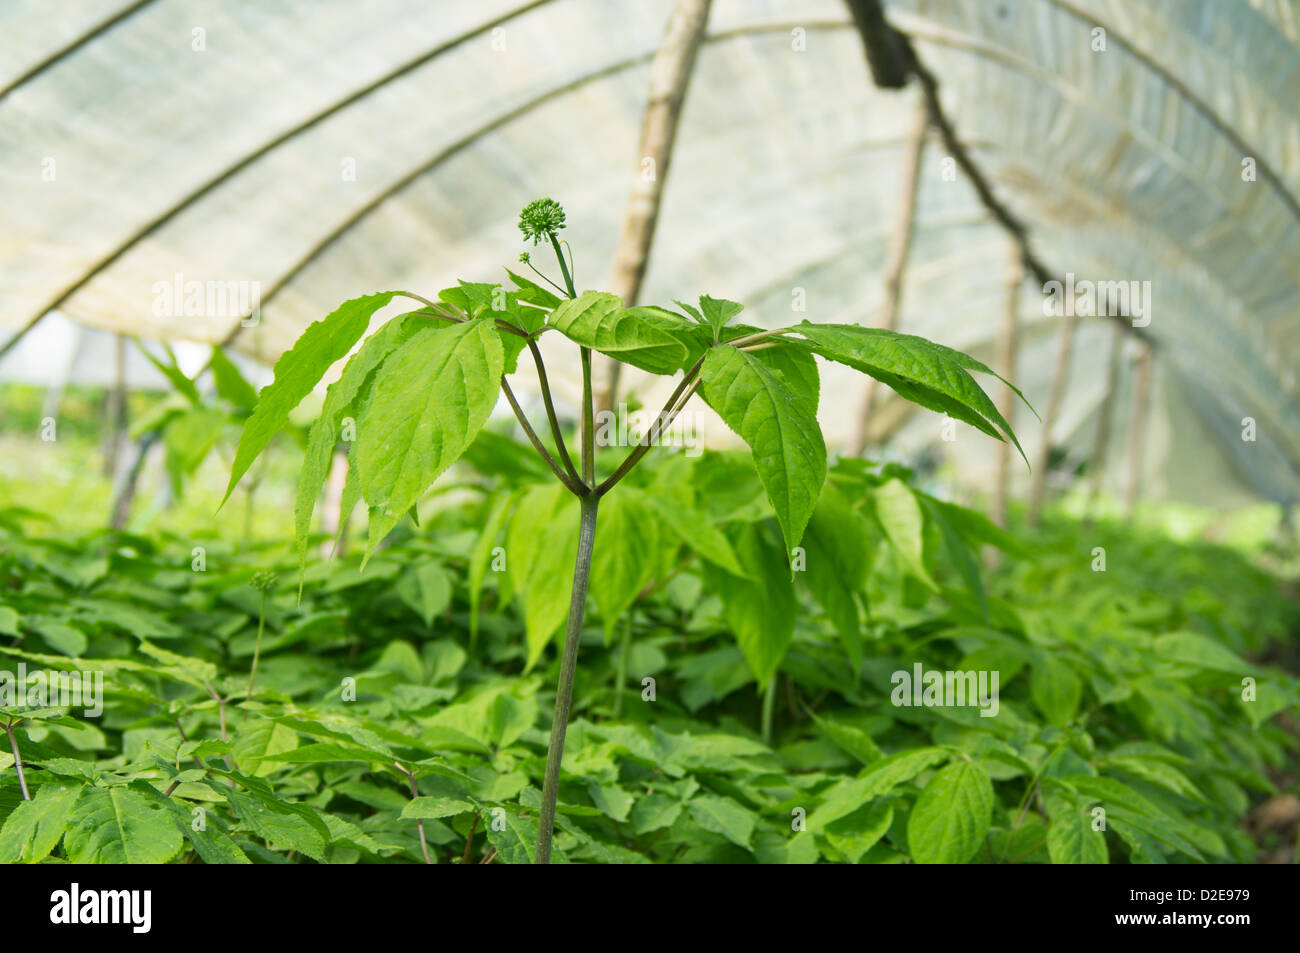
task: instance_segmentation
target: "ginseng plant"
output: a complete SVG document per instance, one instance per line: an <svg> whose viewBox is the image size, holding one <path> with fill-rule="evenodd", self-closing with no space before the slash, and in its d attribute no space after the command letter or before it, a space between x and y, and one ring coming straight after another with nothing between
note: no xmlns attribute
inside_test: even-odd
<svg viewBox="0 0 1300 953"><path fill-rule="evenodd" d="M820 385L816 356L848 366L878 379L909 400L967 423L990 436L1018 443L1008 424L969 372L993 373L965 354L914 336L860 326L804 322L792 327L769 329L733 324L743 305L701 295L698 308L677 302L679 310L650 306L626 308L614 294L575 290L571 262L557 233L566 225L561 205L546 197L527 204L518 223L525 239L554 251L562 284L533 269L559 293L506 269L515 289L468 281L439 292L435 301L404 290L355 297L307 329L275 365L273 382L263 389L240 438L226 496L329 368L362 342L326 393L322 410L310 432L295 505L295 534L300 563L304 563L313 509L344 425L355 422L343 502L345 516L361 500L370 510L366 559L437 478L464 453L489 418L501 390L529 441L557 479L580 503L578 542L540 810L536 863L549 863L563 748L570 709L600 501L640 462L696 392L751 449L754 463L789 549L798 546L827 476L827 454L817 417ZM682 376L649 431L603 480L596 472L591 366L593 350L652 374ZM566 445L537 340L554 332L574 343L583 378L577 466ZM548 447L527 419L508 380L525 348L534 364L555 451ZM400 296L422 306L393 318L366 338L371 315ZM519 260L533 267L527 252Z"/></svg>

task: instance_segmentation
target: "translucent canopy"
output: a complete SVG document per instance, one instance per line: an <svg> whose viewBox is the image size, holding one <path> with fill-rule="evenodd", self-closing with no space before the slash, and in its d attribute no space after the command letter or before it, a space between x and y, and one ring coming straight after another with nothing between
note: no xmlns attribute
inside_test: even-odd
<svg viewBox="0 0 1300 953"><path fill-rule="evenodd" d="M644 171L637 149L651 63L673 6L670 0L513 0L226 3L204 0L10 2L0 6L0 276L0 324L14 331L53 311L87 326L157 339L224 342L267 363L338 302L372 290L403 288L427 294L458 280L500 281L522 248L515 222L521 205L542 194L565 204L580 287L605 287L628 198ZM1090 281L1146 282L1155 364L1148 491L1215 503L1252 495L1292 502L1300 496L1300 412L1296 408L1300 337L1300 18L1288 0L1108 0L915 0L885 4L889 22L912 38L959 136L1052 272ZM689 300L704 292L745 302L748 322L773 326L803 319L875 324L883 298L882 268L896 212L907 131L919 106L919 90L875 88L860 37L840 0L715 0L679 127L641 302ZM1008 238L933 134L922 157L913 244L903 283L900 327L992 360L1007 295ZM1081 460L1091 449L1114 322L1083 317L1053 442ZM934 414L884 399L871 432L910 452L929 444L975 478L991 472L996 445L970 430L948 443ZM1041 412L1050 386L1060 319L1044 313L1044 291L1030 280L1020 286L1021 344L1015 379ZM822 419L832 445L856 430L864 384L833 366L823 376ZM1111 466L1123 467L1132 374L1121 372ZM1023 409L1015 422L1028 451L1044 439L1041 424ZM632 374L626 384L652 405L665 388ZM0 374L18 374L39 329L0 366ZM572 369L554 368L561 395L577 395ZM260 304L260 322L243 321L247 302ZM188 282L210 290L189 307Z"/></svg>

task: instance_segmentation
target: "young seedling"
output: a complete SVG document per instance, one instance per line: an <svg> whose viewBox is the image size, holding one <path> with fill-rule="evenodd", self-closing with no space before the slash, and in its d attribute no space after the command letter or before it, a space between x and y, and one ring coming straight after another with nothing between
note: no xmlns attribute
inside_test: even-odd
<svg viewBox="0 0 1300 953"><path fill-rule="evenodd" d="M267 593L276 586L277 578L275 573L263 571L254 574L249 583L250 587L260 593L258 627L254 653L250 669L248 686L245 697L245 701L251 700L253 693L255 676L260 656L261 646L265 625ZM247 718L247 708L243 716Z"/></svg>
<svg viewBox="0 0 1300 953"><path fill-rule="evenodd" d="M856 326L804 322L794 327L769 329L733 324L743 305L706 296L678 311L652 306L626 308L616 295L595 291L578 292L559 232L567 224L560 204L546 197L525 206L518 223L525 239L549 245L560 269L561 283L535 272L556 291L507 270L515 289L464 281L431 300L403 290L355 298L307 329L275 365L273 382L262 391L238 445L226 496L329 368L365 339L325 395L323 410L310 432L295 511L299 560L304 562L312 513L345 418L357 422L344 495L345 512L364 500L371 517L366 559L433 483L474 441L496 403L499 386L529 441L557 479L579 502L578 544L539 817L536 863L549 863L562 757L587 596L599 504L650 451L697 392L747 444L789 549L798 546L827 476L827 453L817 418L820 385L816 356L852 367L885 383L907 399L965 422L996 438L1017 442L1006 421L968 372L992 373L985 365L959 352L910 335ZM592 350L652 374L682 375L652 427L619 465L601 480L596 470L591 369ZM583 381L579 435L579 465L574 465L556 411L537 339L553 331L575 344ZM508 381L526 347L536 368L554 451L548 448L526 417ZM423 306L394 318L366 338L371 315L400 295Z"/></svg>

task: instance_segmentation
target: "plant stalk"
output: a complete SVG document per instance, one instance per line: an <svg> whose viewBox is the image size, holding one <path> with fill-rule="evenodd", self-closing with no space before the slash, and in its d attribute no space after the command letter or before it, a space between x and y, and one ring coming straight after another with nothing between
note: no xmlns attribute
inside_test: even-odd
<svg viewBox="0 0 1300 953"><path fill-rule="evenodd" d="M555 233L551 232L549 236L552 246L558 260L562 275L569 297L572 299L577 297L573 280L558 239Z"/></svg>
<svg viewBox="0 0 1300 953"><path fill-rule="evenodd" d="M621 718L622 714L627 673L629 662L632 631L632 620L633 610L629 609L624 620L619 659L617 667L615 683L615 693L613 707L613 715L615 719Z"/></svg>
<svg viewBox="0 0 1300 953"><path fill-rule="evenodd" d="M593 494L581 499L580 527L570 607L564 643L539 816L539 835L535 863L549 864L563 749L570 711L579 644L584 615L594 543L598 500Z"/></svg>
<svg viewBox="0 0 1300 953"><path fill-rule="evenodd" d="M261 593L258 630L255 645L255 651L250 670L250 676L245 698L245 702L250 701L253 693L255 676L260 656L260 647L264 632L266 601L266 593L264 589ZM243 717L247 719L247 708Z"/></svg>
<svg viewBox="0 0 1300 953"><path fill-rule="evenodd" d="M422 819L417 818L417 830L425 863L431 865L435 862L430 853ZM419 798L419 792L415 780L413 772L408 770L399 763L395 762L397 769L407 778L412 799Z"/></svg>
<svg viewBox="0 0 1300 953"><path fill-rule="evenodd" d="M770 745L772 740L772 731L777 682L777 674L774 673L766 688L762 701L761 718L761 735L764 745Z"/></svg>
<svg viewBox="0 0 1300 953"><path fill-rule="evenodd" d="M23 800L30 801L31 799L26 782L19 748L13 730L13 721L5 723L5 728L10 744L14 760L14 766L20 785Z"/></svg>

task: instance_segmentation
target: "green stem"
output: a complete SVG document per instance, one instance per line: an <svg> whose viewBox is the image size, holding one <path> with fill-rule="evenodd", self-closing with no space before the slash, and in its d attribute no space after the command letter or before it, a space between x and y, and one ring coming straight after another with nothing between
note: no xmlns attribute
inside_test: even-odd
<svg viewBox="0 0 1300 953"><path fill-rule="evenodd" d="M245 701L251 700L253 692L255 675L260 655L260 647L264 630L266 593L264 589L261 593L258 630L255 645L255 651L250 672L250 676ZM245 710L243 718L247 718L247 710Z"/></svg>
<svg viewBox="0 0 1300 953"><path fill-rule="evenodd" d="M435 864L435 860L431 856L422 820L417 817L417 830L423 856L427 865ZM412 798L416 800L420 795L415 780L413 772L409 771L400 764L395 762L395 766L407 778Z"/></svg>
<svg viewBox="0 0 1300 953"><path fill-rule="evenodd" d="M763 697L761 719L761 732L763 743L770 746L772 738L772 727L777 680L777 674L774 673L767 687Z"/></svg>
<svg viewBox="0 0 1300 953"><path fill-rule="evenodd" d="M731 346L739 348L758 343L768 338L798 331L798 327L788 327L786 328L770 329L722 342Z"/></svg>
<svg viewBox="0 0 1300 953"><path fill-rule="evenodd" d="M571 600L565 635L553 722L551 730L539 818L539 836L535 863L549 864L563 748L572 701L572 695L581 631L583 623L594 542L598 499L590 495L581 499L580 529Z"/></svg>
<svg viewBox="0 0 1300 953"><path fill-rule="evenodd" d="M542 356L536 342L531 338L526 342L533 358L544 403L553 438L557 446L557 450L566 471L573 480L577 481L581 479L571 459L562 433L554 406L548 378Z"/></svg>
<svg viewBox="0 0 1300 953"><path fill-rule="evenodd" d="M585 495L589 488L565 472L549 453L532 427L517 400L504 374L500 378L500 385L517 420L534 448L556 476L571 492L580 497Z"/></svg>
<svg viewBox="0 0 1300 953"><path fill-rule="evenodd" d="M580 355L583 378L583 404L581 461L583 482L586 488L595 488L594 433L594 408L592 394L591 353L589 348L581 347Z"/></svg>
<svg viewBox="0 0 1300 953"><path fill-rule="evenodd" d="M14 766L19 782L23 800L30 802L31 798L27 786L20 751L13 730L13 722L9 721L4 725L9 740L14 760Z"/></svg>
<svg viewBox="0 0 1300 953"><path fill-rule="evenodd" d="M564 742L572 701L572 693L592 559L599 498L589 490L595 483L594 430L590 348L581 348L583 379L583 410L581 440L581 459L585 493L580 498L580 525L570 605L563 650L539 816L539 833L536 864L549 864Z"/></svg>
<svg viewBox="0 0 1300 953"><path fill-rule="evenodd" d="M602 496L616 485L654 446L656 442L672 424L699 385L698 375L705 359L701 357L686 373L643 438L618 467L596 490L597 496Z"/></svg>
<svg viewBox="0 0 1300 953"><path fill-rule="evenodd" d="M550 241L558 260L564 282L570 298L576 298L577 296L572 278L567 263L556 234L553 232L549 234Z"/></svg>
<svg viewBox="0 0 1300 953"><path fill-rule="evenodd" d="M615 719L621 718L630 653L632 629L632 621L633 611L629 609L624 620L619 659L616 673L613 715Z"/></svg>

